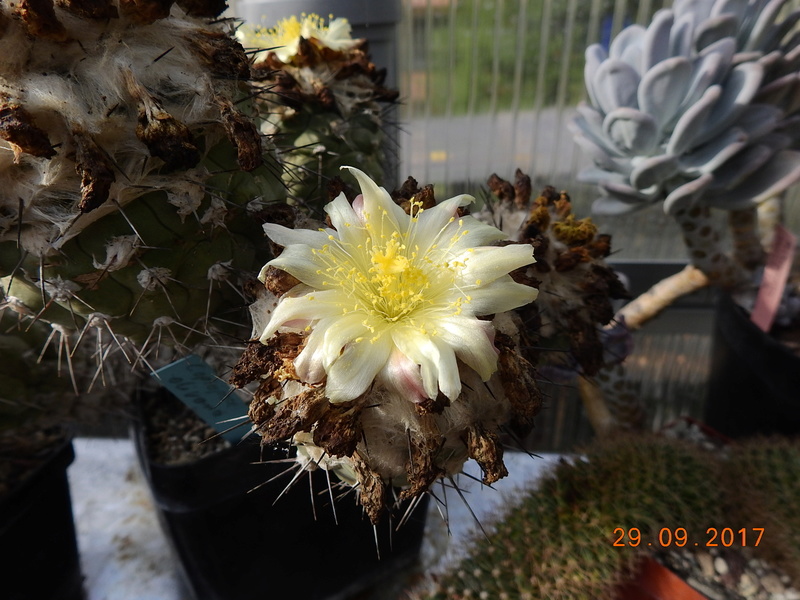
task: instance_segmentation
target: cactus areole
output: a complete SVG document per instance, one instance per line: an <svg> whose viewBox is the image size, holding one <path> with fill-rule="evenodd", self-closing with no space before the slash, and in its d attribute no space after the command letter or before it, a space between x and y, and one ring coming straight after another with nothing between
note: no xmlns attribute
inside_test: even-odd
<svg viewBox="0 0 800 600"><path fill-rule="evenodd" d="M270 305L269 315L260 310L254 314L263 353L274 353L272 376L285 385L265 380L250 409L257 431L268 441L292 437L304 467L333 469L344 481L358 486L362 503L373 521L383 506L383 485L406 486L405 497L421 495L437 478L458 472L466 458L473 457L483 466L488 482L506 475L495 430L509 418L511 401L497 372L526 361L512 350L517 326L506 312L535 300L538 290L514 281L508 273L534 262L530 244L488 245L505 239L504 233L463 213L472 197L460 195L428 208L412 197L405 210L360 170L349 168L362 189L351 205L343 194L324 207L332 227L315 231L265 224L267 235L285 249L265 266L260 278L266 282L275 268L292 275L295 284Z"/></svg>

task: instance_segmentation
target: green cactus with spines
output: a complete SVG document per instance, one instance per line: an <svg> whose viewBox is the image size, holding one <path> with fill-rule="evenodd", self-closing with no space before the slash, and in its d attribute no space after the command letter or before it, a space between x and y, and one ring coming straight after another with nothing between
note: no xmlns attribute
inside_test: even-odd
<svg viewBox="0 0 800 600"><path fill-rule="evenodd" d="M261 80L262 93L259 99L266 108L264 130L274 138L285 166L284 180L290 193L290 202L307 206L321 213L322 206L328 202L328 182L339 175L341 165L356 165L381 186L392 187L394 174L386 170L393 162L390 155L393 142L389 131L392 126L384 117L399 93L384 86L385 69L378 69L370 60L365 39L351 39L349 23L344 19L332 19L327 26L323 18L313 14L283 20L270 30L244 27L237 32L246 47L265 50L256 59L254 71Z"/></svg>
<svg viewBox="0 0 800 600"><path fill-rule="evenodd" d="M226 24L192 16L175 6L170 14L155 15L108 0L108 15L101 19L73 12L80 2L48 6L3 4L0 13L7 27L0 48L14 46L16 56L28 57L0 65L0 107L5 119L0 130L0 183L7 195L0 203L0 280L7 305L32 318L81 332L88 325L101 326L139 346L156 338L181 344L217 341L217 330L227 331L229 321L245 323L245 316L231 313L247 304L238 290L244 280L255 275L268 257L262 229L255 215L264 205L285 201L288 192L281 179L281 165L269 139L259 133L250 94L250 61Z"/></svg>
<svg viewBox="0 0 800 600"><path fill-rule="evenodd" d="M796 581L800 581L800 512L797 508L797 502L800 497L800 442L793 439L774 437L752 439L731 445L725 467L726 483L733 492L729 498L729 521L737 524L736 530L745 526L752 545L757 534L752 528L764 528L763 537L756 551L780 567Z"/></svg>
<svg viewBox="0 0 800 600"><path fill-rule="evenodd" d="M570 461L564 460L512 509L494 524L494 530L488 537L474 539L469 557L436 579L433 591L418 593L417 597L440 600L464 598L591 599L612 597L615 587L629 576L641 556L647 551L646 540L656 540L661 527L684 527L690 536L703 535L710 522L721 523L723 518L718 465L711 455L685 443L656 436L622 436L615 439L597 442ZM643 541L638 547L614 547L615 529L638 527Z"/></svg>

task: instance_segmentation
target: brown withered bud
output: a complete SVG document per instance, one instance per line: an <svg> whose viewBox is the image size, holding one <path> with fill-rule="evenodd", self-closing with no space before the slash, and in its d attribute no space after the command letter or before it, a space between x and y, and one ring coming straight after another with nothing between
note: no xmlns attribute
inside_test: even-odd
<svg viewBox="0 0 800 600"><path fill-rule="evenodd" d="M104 20L118 17L118 10L110 0L56 0L56 5L66 11L86 19Z"/></svg>
<svg viewBox="0 0 800 600"><path fill-rule="evenodd" d="M138 24L144 25L153 23L158 20L168 17L174 0L119 0L119 8L121 13L130 20Z"/></svg>
<svg viewBox="0 0 800 600"><path fill-rule="evenodd" d="M489 178L487 182L490 191L502 202L511 201L515 198L516 194L514 187L511 183L501 178L496 174L492 174Z"/></svg>
<svg viewBox="0 0 800 600"><path fill-rule="evenodd" d="M522 229L521 236L521 240L531 240L539 236L548 229L551 221L551 216L548 207L540 204L534 204L526 221Z"/></svg>
<svg viewBox="0 0 800 600"><path fill-rule="evenodd" d="M530 202L532 191L532 184L530 176L524 173L520 169L516 169L515 175L514 192L514 202L517 207L521 209L525 208Z"/></svg>
<svg viewBox="0 0 800 600"><path fill-rule="evenodd" d="M65 42L68 38L67 30L57 18L54 9L53 0L18 0L12 5L12 14L23 22L29 34L34 37L48 40L54 42Z"/></svg>
<svg viewBox="0 0 800 600"><path fill-rule="evenodd" d="M359 501L372 524L378 524L382 513L384 509L385 489L385 485L378 473L371 469L357 451L352 457L352 461L359 483L358 489L359 495L358 494Z"/></svg>
<svg viewBox="0 0 800 600"><path fill-rule="evenodd" d="M467 429L467 447L469 456L477 462L483 471L484 475L482 481L483 485L489 485L507 476L508 472L503 461L503 448L496 433L486 430L478 425Z"/></svg>
<svg viewBox="0 0 800 600"><path fill-rule="evenodd" d="M345 403L331 404L324 417L318 421L312 432L314 444L324 449L329 454L336 457L353 455L363 435L363 428L361 422L361 413L363 409L363 402Z"/></svg>
<svg viewBox="0 0 800 600"><path fill-rule="evenodd" d="M263 164L263 160L261 144L261 135L255 123L235 108L232 102L224 97L216 96L215 100L220 112L224 129L229 140L237 150L237 161L242 170L251 171Z"/></svg>
<svg viewBox="0 0 800 600"><path fill-rule="evenodd" d="M274 95L279 103L298 111L302 108L305 103L310 100L309 96L301 91L298 81L292 75L287 72L282 70L277 70L269 67L265 70L269 74L267 78L273 82L273 85L268 89L270 93ZM266 69L260 64L252 69L254 79ZM268 55L274 56L274 52Z"/></svg>
<svg viewBox="0 0 800 600"><path fill-rule="evenodd" d="M159 107L154 112L140 106L136 135L148 148L151 155L163 159L168 170L184 170L192 168L200 162L200 153L187 126Z"/></svg>
<svg viewBox="0 0 800 600"><path fill-rule="evenodd" d="M609 256L611 252L611 236L607 234L598 234L588 246L588 251L593 258L605 258Z"/></svg>
<svg viewBox="0 0 800 600"><path fill-rule="evenodd" d="M426 492L436 480L445 475L445 471L436 465L436 459L445 440L425 436L409 440L409 458L405 466L409 487L403 490L400 495L401 500L416 497Z"/></svg>
<svg viewBox="0 0 800 600"><path fill-rule="evenodd" d="M76 146L76 171L81 177L81 199L78 205L79 211L83 214L90 212L101 205L108 199L111 185L116 179L112 164L105 152L99 148L91 136L81 131L74 131L73 136Z"/></svg>
<svg viewBox="0 0 800 600"><path fill-rule="evenodd" d="M253 420L257 433L262 437L262 444L268 444L289 439L297 433L310 431L314 425L326 412L330 405L322 389L310 389L274 405L274 414L268 419L258 422Z"/></svg>
<svg viewBox="0 0 800 600"><path fill-rule="evenodd" d="M138 109L136 135L147 147L151 155L163 159L168 170L184 170L196 166L200 160L200 154L192 135L187 126L163 109L159 101L150 95L144 87L136 81L131 71L124 71L123 75L129 92L138 102Z"/></svg>
<svg viewBox="0 0 800 600"><path fill-rule="evenodd" d="M238 361L232 370L228 380L230 384L237 388L241 388L267 374L273 370L274 350L270 347L257 340L249 340L246 344L245 349Z"/></svg>
<svg viewBox="0 0 800 600"><path fill-rule="evenodd" d="M332 201L344 192L346 198L352 203L357 194L355 192L342 178L337 175L330 179L327 186L328 201Z"/></svg>
<svg viewBox="0 0 800 600"><path fill-rule="evenodd" d="M0 137L11 144L14 151L16 161L23 152L37 157L50 158L57 153L52 146L46 132L34 125L33 118L27 110L19 104L10 100L7 96L0 95Z"/></svg>
<svg viewBox="0 0 800 600"><path fill-rule="evenodd" d="M177 5L186 12L189 16L204 18L213 18L219 16L228 7L227 0L176 0Z"/></svg>
<svg viewBox="0 0 800 600"><path fill-rule="evenodd" d="M325 86L321 86L316 92L316 97L321 106L326 110L332 111L336 109L336 101L333 92L329 87Z"/></svg>
<svg viewBox="0 0 800 600"><path fill-rule="evenodd" d="M556 257L552 265L555 270L559 272L565 272L574 269L579 264L584 261L584 254L580 252L580 249L572 249L559 253Z"/></svg>
<svg viewBox="0 0 800 600"><path fill-rule="evenodd" d="M267 400L273 395L266 389L262 390L262 387L269 387L268 382L263 382L258 391L248 405L248 416L252 423L257 424L265 423L274 417L276 407Z"/></svg>
<svg viewBox="0 0 800 600"><path fill-rule="evenodd" d="M422 415L431 414L441 414L446 407L450 406L450 402L449 398L440 392L439 392L436 399L427 398L415 403L414 406L418 414Z"/></svg>
<svg viewBox="0 0 800 600"><path fill-rule="evenodd" d="M417 211L420 207L424 210L430 209L436 205L434 191L434 187L431 183L420 189L418 182L412 177L408 177L400 187L391 193L392 199L409 215L412 209L412 198L414 203L414 210Z"/></svg>
<svg viewBox="0 0 800 600"><path fill-rule="evenodd" d="M248 342L245 350L232 370L229 382L236 387L243 387L249 383L260 378L293 379L294 375L293 361L301 351L305 343L305 334L290 332L279 332L269 339L267 344L263 344L257 340L252 340Z"/></svg>
<svg viewBox="0 0 800 600"><path fill-rule="evenodd" d="M558 197L553 203L555 210L556 214L562 219L567 217L571 212L571 201L569 196L566 191L562 191L558 193Z"/></svg>
<svg viewBox="0 0 800 600"><path fill-rule="evenodd" d="M301 282L296 278L287 272L272 266L268 266L265 273L264 285L269 291L279 297L286 293Z"/></svg>
<svg viewBox="0 0 800 600"><path fill-rule="evenodd" d="M235 39L224 33L211 31L202 31L187 39L196 55L209 69L214 76L225 79L234 79L249 80L251 63L240 43Z"/></svg>
<svg viewBox="0 0 800 600"><path fill-rule="evenodd" d="M576 310L565 313L565 320L568 324L568 334L572 354L580 366L583 373L589 376L595 375L604 365L603 355L604 349L599 337L597 327L594 323L589 323L582 319Z"/></svg>
<svg viewBox="0 0 800 600"><path fill-rule="evenodd" d="M399 204L399 200L407 200L420 191L419 185L416 179L410 176L402 183L402 185L390 194L394 201Z"/></svg>
<svg viewBox="0 0 800 600"><path fill-rule="evenodd" d="M528 434L533 427L534 418L541 408L542 396L533 377L534 368L526 359L519 355L511 338L507 335L496 331L495 338L495 345L499 350L498 363L498 373L501 384L511 406L511 415L510 426L519 436L523 437Z"/></svg>

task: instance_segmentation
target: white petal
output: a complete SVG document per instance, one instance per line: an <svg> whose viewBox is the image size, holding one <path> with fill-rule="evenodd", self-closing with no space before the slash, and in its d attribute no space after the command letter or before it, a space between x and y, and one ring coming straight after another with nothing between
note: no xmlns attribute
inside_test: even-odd
<svg viewBox="0 0 800 600"><path fill-rule="evenodd" d="M425 391L429 398L436 398L440 390L451 400L455 400L460 393L461 385L455 354L452 348L442 343L437 343L427 334L411 326L393 328L391 335L399 350L411 360L420 365L423 384Z"/></svg>
<svg viewBox="0 0 800 600"><path fill-rule="evenodd" d="M467 264L460 272L458 278L464 286L483 285L492 282L518 268L534 262L532 245L527 244L514 244L503 247L479 247L464 253L457 258Z"/></svg>
<svg viewBox="0 0 800 600"><path fill-rule="evenodd" d="M382 382L402 396L412 402L420 402L428 398L424 388L420 372L420 367L401 352L395 348L379 376Z"/></svg>
<svg viewBox="0 0 800 600"><path fill-rule="evenodd" d="M345 166L341 169L347 169L354 175L358 182L364 197L363 212L376 228L378 232L389 235L392 233L384 229L386 219L392 231L402 231L406 230L401 224L409 219L404 210L393 201L387 191L379 186L362 171L353 167ZM385 210L386 216L382 217Z"/></svg>
<svg viewBox="0 0 800 600"><path fill-rule="evenodd" d="M321 289L327 277L322 273L318 273L324 266L312 252L310 247L304 244L294 244L286 247L278 257L268 262L265 268L271 266L287 272L314 289ZM264 275L265 271L261 271L260 278Z"/></svg>
<svg viewBox="0 0 800 600"><path fill-rule="evenodd" d="M469 291L470 301L468 306L470 311L477 316L493 314L507 311L527 304L535 300L539 291L529 286L517 283L508 275L485 286Z"/></svg>
<svg viewBox="0 0 800 600"><path fill-rule="evenodd" d="M414 236L412 241L422 246L428 246L441 230L453 219L457 219L457 209L470 204L474 201L474 197L464 194L446 200L429 209L423 210L419 215L414 230Z"/></svg>
<svg viewBox="0 0 800 600"><path fill-rule="evenodd" d="M341 355L330 367L326 384L326 395L331 402L342 402L356 398L365 392L373 382L376 376L384 367L392 350L391 336L383 335L373 342L367 341L351 344L346 347Z"/></svg>
<svg viewBox="0 0 800 600"><path fill-rule="evenodd" d="M342 310L338 302L341 297L340 292L331 290L322 292L310 292L297 297L282 297L274 311L260 338L261 342L266 344L268 339L276 332L279 327L291 321L298 320L312 321L339 314Z"/></svg>
<svg viewBox="0 0 800 600"><path fill-rule="evenodd" d="M494 328L490 322L467 317L448 317L436 321L437 337L450 346L454 348L456 356L468 366L478 373L483 381L487 381L496 370L498 353L493 343L494 333Z"/></svg>
<svg viewBox="0 0 800 600"><path fill-rule="evenodd" d="M479 221L473 217L468 215L450 225L453 229L451 236L457 233L458 237L454 244L449 248L453 252L458 252L470 248L487 245L502 240L508 239L508 235L495 227Z"/></svg>
<svg viewBox="0 0 800 600"><path fill-rule="evenodd" d="M342 350L348 343L353 342L357 344L366 343L373 335L368 328L370 318L360 313L351 313L326 320L327 322L318 324L315 329L325 327L323 344L324 360L324 365L326 369L336 361L341 354ZM355 341L359 338L364 338L364 341Z"/></svg>
<svg viewBox="0 0 800 600"><path fill-rule="evenodd" d="M303 349L294 361L295 371L302 382L310 384L319 383L325 378L325 369L323 365L323 358L322 343L324 339L324 329L319 328L315 328L307 338Z"/></svg>
<svg viewBox="0 0 800 600"><path fill-rule="evenodd" d="M356 244L361 243L366 234L363 228L363 222L359 216L343 194L341 194L323 208L329 216L332 224L335 229L339 239L345 244Z"/></svg>
<svg viewBox="0 0 800 600"><path fill-rule="evenodd" d="M264 223L263 228L267 236L275 243L285 247L294 244L305 244L314 247L320 247L328 242L328 238L329 232L319 230L315 231L307 229L292 229L273 223Z"/></svg>

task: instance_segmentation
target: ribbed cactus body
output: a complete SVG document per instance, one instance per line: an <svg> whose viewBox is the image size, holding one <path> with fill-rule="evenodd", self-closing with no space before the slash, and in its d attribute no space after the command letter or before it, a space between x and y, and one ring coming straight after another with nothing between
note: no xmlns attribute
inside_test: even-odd
<svg viewBox="0 0 800 600"><path fill-rule="evenodd" d="M623 360L627 354L627 338L622 331L618 336L602 334L602 328L610 323L614 315L612 300L627 297L625 288L605 260L611 251L611 236L600 234L590 218L577 218L573 212L569 195L548 186L537 196L533 197L530 177L517 170L513 184L493 174L487 184L496 200L480 214L483 220L498 224L512 239L533 244L536 262L527 268L525 275L535 282L541 293L537 303L529 305L526 321L539 339L537 345L555 350L539 361L540 367L566 369L572 374L577 370L585 375L594 375L606 363Z"/></svg>
<svg viewBox="0 0 800 600"><path fill-rule="evenodd" d="M345 19L332 19L327 27L318 15L308 15L299 20L293 17L283 21L271 30L241 28L239 35L245 46L264 50L256 59L254 71L263 91L260 97L267 115L264 130L274 138L286 167L284 177L293 203L309 206L319 211L328 200L327 184L338 175L340 166L355 165L380 184L386 183L387 165L396 163L390 155L393 141L387 131L391 126L384 117L389 105L398 97L398 92L384 87L385 69L378 69L370 60L365 39L351 39L349 22Z"/></svg>
<svg viewBox="0 0 800 600"><path fill-rule="evenodd" d="M0 40L0 52L10 59L0 64L0 183L4 191L0 206L0 272L7 301L15 310L74 329L106 324L110 330L140 343L150 338L183 343L191 332L201 339L246 302L235 289L261 266L267 253L256 215L267 203L286 200L278 160L256 126L249 96L250 60L225 23L205 20L225 8L221 2L158 3L110 2L88 3L74 1L57 3L24 1L0 7L4 32Z"/></svg>
<svg viewBox="0 0 800 600"><path fill-rule="evenodd" d="M732 446L726 474L730 487L737 492L737 500L731 507L732 518L743 524L764 528L764 538L760 552L768 559L781 567L796 581L800 581L800 514L795 503L800 496L800 445L797 441L777 438L749 440Z"/></svg>
<svg viewBox="0 0 800 600"><path fill-rule="evenodd" d="M701 539L710 523L723 521L724 514L719 491L719 472L714 459L690 445L664 438L621 436L614 440L596 443L570 462L563 461L513 508L495 523L483 523L493 531L486 537L475 538L468 558L438 577L432 584L434 591L419 593L417 597L441 600L471 598L584 600L613 597L615 585L625 580L641 555L648 551L647 542L656 539L661 528L685 527L691 539ZM625 543L621 548L613 544L620 536L619 529L639 528L642 542L637 548Z"/></svg>

